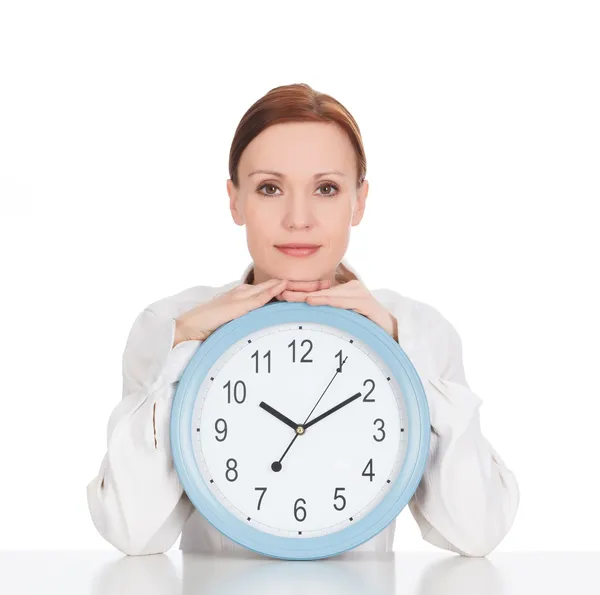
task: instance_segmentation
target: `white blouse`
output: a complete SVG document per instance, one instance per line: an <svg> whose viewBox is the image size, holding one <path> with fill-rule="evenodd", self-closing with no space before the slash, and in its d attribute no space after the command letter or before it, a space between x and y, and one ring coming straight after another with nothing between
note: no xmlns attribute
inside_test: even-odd
<svg viewBox="0 0 600 595"><path fill-rule="evenodd" d="M246 549L220 533L195 508L185 493L174 468L169 440L171 403L180 376L201 342L196 340L182 342L173 347L176 317L198 305L252 278L253 266L251 261L240 279L219 287L196 286L157 301L140 312L133 324L123 353L122 366L123 383L122 396L109 417L107 431L107 448L97 475L87 486L87 499L91 517L96 528L107 541L125 554L135 555L167 552L181 533L180 549L186 552ZM519 489L514 475L481 432L479 410L482 400L468 387L463 367L461 341L455 329L435 308L389 289L375 289L370 293L398 319L398 341L418 372L426 391L431 419L430 452L425 472L408 506L425 540L435 546L467 556L486 556L501 542L513 523L520 499ZM396 520L382 531L354 550L392 551ZM341 281L355 278L365 283L345 258L337 271Z"/></svg>

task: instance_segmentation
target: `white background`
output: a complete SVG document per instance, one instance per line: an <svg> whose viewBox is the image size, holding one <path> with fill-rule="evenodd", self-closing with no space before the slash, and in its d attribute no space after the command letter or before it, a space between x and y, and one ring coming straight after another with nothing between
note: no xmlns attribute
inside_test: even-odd
<svg viewBox="0 0 600 595"><path fill-rule="evenodd" d="M121 396L121 356L134 316L150 302L197 284L219 285L238 278L249 262L244 230L231 221L226 190L228 152L234 131L245 110L272 87L302 81L339 99L357 119L365 142L370 190L365 218L353 231L347 257L372 289L385 286L435 306L462 336L467 380L482 400L482 430L518 478L522 502L512 530L497 550L581 550L598 548L600 477L598 469L599 363L598 203L600 196L600 8L594 1L314 2L33 2L22 0L1 3L0 14L0 253L1 284L0 549L111 548L94 529L87 508L85 487L97 472L106 446L106 422ZM406 508L398 519L395 549L431 551Z"/></svg>

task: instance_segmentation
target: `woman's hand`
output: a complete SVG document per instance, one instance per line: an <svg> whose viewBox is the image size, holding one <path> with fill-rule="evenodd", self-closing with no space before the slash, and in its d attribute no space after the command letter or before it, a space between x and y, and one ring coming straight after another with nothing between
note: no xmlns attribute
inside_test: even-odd
<svg viewBox="0 0 600 595"><path fill-rule="evenodd" d="M176 320L175 336L173 346L188 340L205 340L220 326L240 316L265 304L285 289L287 281L273 278L261 283L253 285L243 283L222 294L217 295L207 302L202 303L179 316Z"/></svg>
<svg viewBox="0 0 600 595"><path fill-rule="evenodd" d="M285 290L290 281L274 278L254 285L243 283L224 293L218 295L207 302L202 303L179 316L176 320L175 336L173 346L183 341L192 340L206 340L217 328L226 323L264 305ZM307 291L314 291L330 286L330 281L307 281L305 282L296 282L300 290Z"/></svg>
<svg viewBox="0 0 600 595"><path fill-rule="evenodd" d="M293 301L303 301L312 305L328 305L353 310L365 316L380 326L398 342L398 326L396 317L377 301L367 288L359 280L352 280L335 286L319 290L308 290L300 285L307 282L288 281L286 289L277 296L278 300Z"/></svg>

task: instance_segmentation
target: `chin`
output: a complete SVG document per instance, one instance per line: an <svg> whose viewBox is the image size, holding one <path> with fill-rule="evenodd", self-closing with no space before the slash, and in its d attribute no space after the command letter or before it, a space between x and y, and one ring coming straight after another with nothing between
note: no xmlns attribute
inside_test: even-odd
<svg viewBox="0 0 600 595"><path fill-rule="evenodd" d="M294 281L312 281L327 278L336 267L338 261L330 263L324 262L324 254L320 255L318 253L312 256L300 257L289 256L280 252L277 248L273 247L273 253L269 254L269 262L265 263L255 260L256 267L265 272L268 278L283 278Z"/></svg>
<svg viewBox="0 0 600 595"><path fill-rule="evenodd" d="M279 274L279 278L286 278L293 281L313 281L319 279L324 279L330 276L330 270L322 267L296 265L296 266L283 267Z"/></svg>

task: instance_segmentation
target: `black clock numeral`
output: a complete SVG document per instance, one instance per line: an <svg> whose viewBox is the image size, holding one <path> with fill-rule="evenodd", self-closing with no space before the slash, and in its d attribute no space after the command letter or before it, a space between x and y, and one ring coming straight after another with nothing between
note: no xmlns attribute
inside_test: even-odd
<svg viewBox="0 0 600 595"><path fill-rule="evenodd" d="M233 458L229 458L226 463L227 469L225 473L226 479L231 482L236 481L238 477L237 465L237 461ZM234 474L232 478L230 478L230 471ZM232 467L229 463L233 463Z"/></svg>
<svg viewBox="0 0 600 595"><path fill-rule="evenodd" d="M345 497L341 494L338 494L338 491L343 491L346 489L343 487L336 487L335 489L334 496L334 500L342 499L341 500L342 502L341 507L338 508L338 507L334 501L333 507L337 510L340 511L344 509L346 505L346 501Z"/></svg>
<svg viewBox="0 0 600 595"><path fill-rule="evenodd" d="M247 389L245 384L243 380L239 380L235 382L233 393L233 396L236 403L240 404L244 402L246 398ZM228 381L222 388L227 388L227 403L231 403L231 381ZM242 394L238 396L238 389L241 385L240 393Z"/></svg>
<svg viewBox="0 0 600 595"><path fill-rule="evenodd" d="M267 373L271 374L271 351L269 350L263 355L263 359L266 358L267 360ZM258 350L253 353L251 357L256 359L255 372L259 374L259 354Z"/></svg>
<svg viewBox="0 0 600 595"><path fill-rule="evenodd" d="M302 498L298 498L295 503L294 506L294 515L297 521L301 522L305 520L306 518L306 509L302 506L298 506L298 503L301 502L306 505L306 501ZM298 511L302 511L303 515L302 518L299 518L298 513Z"/></svg>
<svg viewBox="0 0 600 595"><path fill-rule="evenodd" d="M372 385L371 389L367 392L363 398L363 402L375 402L375 398L368 398L369 396L373 391L375 387L375 382L371 379L367 379L363 382L363 386L364 386L368 383L372 383Z"/></svg>
<svg viewBox="0 0 600 595"><path fill-rule="evenodd" d="M341 373L343 370L343 365L345 362L347 358L345 359L344 360L342 350L341 350L334 356L339 358L339 366L338 371Z"/></svg>
<svg viewBox="0 0 600 595"><path fill-rule="evenodd" d="M215 429L218 434L223 434L223 435L222 439L215 435L215 439L220 442L222 442L226 439L227 435L227 425L226 420L222 419L224 418L220 418L216 420L215 425ZM223 423L224 427L223 429L219 429L219 422Z"/></svg>
<svg viewBox="0 0 600 595"><path fill-rule="evenodd" d="M383 429L385 424L383 420L379 418L378 418L374 420L373 424L375 424L379 421L381 423L381 427L376 429L378 430L376 431L380 431L382 434L381 438L379 438L374 435L373 436L374 440L378 442L380 442L384 440L386 435L385 431Z"/></svg>
<svg viewBox="0 0 600 595"><path fill-rule="evenodd" d="M311 363L314 361L311 359L305 359L312 349L313 347L312 341L309 339L304 339L301 343L302 347L305 343L309 343L309 347L305 354L302 357L300 361L302 363ZM287 346L292 347L293 363L297 362L296 361L296 341L295 339Z"/></svg>
<svg viewBox="0 0 600 595"><path fill-rule="evenodd" d="M374 475L373 468L373 459L370 459L366 466L361 475L364 476L369 477L371 483L375 474ZM368 472L366 471L369 470Z"/></svg>
<svg viewBox="0 0 600 595"><path fill-rule="evenodd" d="M257 505L257 510L260 510L261 503L264 496L267 490L267 487L255 487L254 489L257 491L261 491L262 489L262 493L259 497L259 499Z"/></svg>

